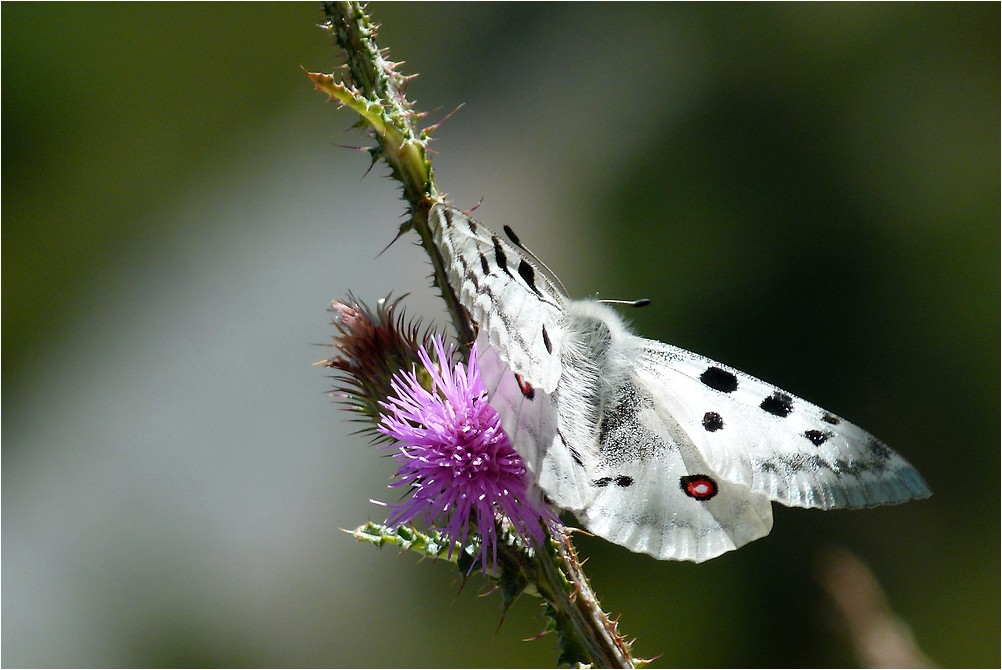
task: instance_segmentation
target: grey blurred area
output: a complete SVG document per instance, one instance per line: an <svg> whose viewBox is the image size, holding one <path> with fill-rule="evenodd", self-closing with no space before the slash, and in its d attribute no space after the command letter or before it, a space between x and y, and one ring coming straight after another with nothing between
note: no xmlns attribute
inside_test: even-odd
<svg viewBox="0 0 1002 670"><path fill-rule="evenodd" d="M547 667L557 659L553 636L524 642L544 628L538 602L524 596L508 614L478 575L465 581L449 566L358 544L341 530L380 517L393 464L362 438L327 394L332 381L311 363L328 355L330 301L351 291L367 302L407 292L407 313L446 326L442 305L428 283L429 265L407 235L380 255L404 219L398 188L366 154L341 147L366 144L352 117L315 92L300 69L330 71L340 62L316 4L5 4L1 7L3 88L2 663L6 666ZM832 513L778 509L771 536L704 565L661 563L585 536L577 540L603 604L657 666L812 667L858 665L837 608L814 578L821 558L840 546L867 565L895 615L930 662L945 666L994 666L1000 662L999 484L1000 12L999 4L371 4L383 44L405 72L421 73L407 91L432 124L464 104L436 133L434 163L441 188L494 229L509 223L578 297L652 298L653 305L630 315L639 333L698 351L789 389L872 430L917 465L935 493L929 500L892 508Z"/></svg>

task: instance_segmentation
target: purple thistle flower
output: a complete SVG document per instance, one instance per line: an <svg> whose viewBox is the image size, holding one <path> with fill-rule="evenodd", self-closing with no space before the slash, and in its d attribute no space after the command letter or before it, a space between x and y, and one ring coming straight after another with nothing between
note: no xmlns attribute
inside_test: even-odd
<svg viewBox="0 0 1002 670"><path fill-rule="evenodd" d="M393 525L418 521L430 527L445 519L444 533L451 543L467 544L472 515L482 539L480 553L483 572L487 571L487 553L491 553L495 567L497 562L496 512L503 514L510 522L513 532L527 543L531 540L538 546L544 541L543 525L552 526L560 522L548 507L534 503L528 487L529 474L501 427L497 412L490 406L476 360L476 347L471 351L469 367L459 361L452 368L453 346L446 352L440 336L434 336L436 367L423 346L418 353L424 368L395 374L391 382L393 393L382 405L385 411L376 430L399 442L394 459L399 467L392 487L411 487L412 496L394 507L386 522Z"/></svg>

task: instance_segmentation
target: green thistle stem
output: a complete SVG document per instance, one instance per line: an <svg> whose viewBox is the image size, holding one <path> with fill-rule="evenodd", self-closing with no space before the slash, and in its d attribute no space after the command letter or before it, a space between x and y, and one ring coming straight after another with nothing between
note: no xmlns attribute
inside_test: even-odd
<svg viewBox="0 0 1002 670"><path fill-rule="evenodd" d="M473 342L474 331L455 293L448 282L444 261L435 246L428 222L428 213L432 203L443 199L436 185L427 150L430 131L416 131L414 122L417 117L402 92L408 79L394 70L396 64L385 59L375 41L375 26L359 3L353 2L326 2L322 6L330 27L345 55L353 87L336 81L332 74L306 73L318 89L358 113L361 118L360 125L372 128L379 148L373 152L374 158L382 158L390 167L392 176L402 184L405 199L410 205L412 220L401 227L398 236L412 227L418 234L422 245L432 261L434 282L441 292L454 325L463 342Z"/></svg>
<svg viewBox="0 0 1002 670"><path fill-rule="evenodd" d="M448 282L443 258L435 245L427 222L431 203L441 200L427 151L430 131L417 132L414 122L417 117L402 92L407 79L395 71L395 64L387 61L375 42L375 27L359 3L351 2L325 2L322 7L339 46L344 51L351 84L342 83L329 74L307 73L318 89L360 115L360 126L371 128L379 146L372 151L374 158L382 158L390 167L392 176L402 184L413 219L401 227L398 236L413 227L432 262L435 284L440 290L462 342L473 342L473 326ZM631 656L630 645L624 641L600 605L582 569L569 537L563 532L546 547L529 556L523 549L501 542L498 547L499 575L492 575L501 584L505 607L520 593L533 593L543 598L552 630L559 635L562 652L558 662L613 668L632 668L644 662ZM369 523L354 531L355 538L381 546L386 543L425 555L444 557L441 537L420 534L412 529L393 529ZM463 552L455 551L452 557L461 563Z"/></svg>
<svg viewBox="0 0 1002 670"><path fill-rule="evenodd" d="M370 543L378 547L389 545L395 546L404 551L410 551L425 557L436 559L444 559L457 564L464 549L457 543L452 543L439 532L423 533L410 526L392 527L372 522L368 522L353 531L349 531L357 540Z"/></svg>

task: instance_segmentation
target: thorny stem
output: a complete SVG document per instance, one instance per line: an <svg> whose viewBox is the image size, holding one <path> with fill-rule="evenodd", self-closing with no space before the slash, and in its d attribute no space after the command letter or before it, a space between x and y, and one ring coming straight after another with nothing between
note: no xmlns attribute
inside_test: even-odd
<svg viewBox="0 0 1002 670"><path fill-rule="evenodd" d="M583 570L568 533L564 531L554 539L557 546L555 555L548 552L537 552L537 562L544 582L536 587L541 590L551 584L569 585L572 589L569 593L566 588L548 592L544 595L550 603L564 610L569 627L588 654L593 665L605 668L634 668L641 661L633 659L629 645L618 633L617 626L603 610Z"/></svg>
<svg viewBox="0 0 1002 670"><path fill-rule="evenodd" d="M435 285L439 288L461 340L472 343L474 328L448 281L444 261L434 242L428 223L430 204L444 199L437 188L427 151L428 131L417 132L414 126L416 115L403 94L408 79L395 71L395 64L386 60L375 42L376 28L360 4L353 2L323 2L323 11L339 45L345 53L351 85L335 80L333 75L307 73L319 89L360 114L363 126L371 126L379 147L372 151L374 158L383 158L402 187L412 215L411 222L401 227L400 234L413 227L432 262ZM548 546L535 552L533 569L528 571L534 579L536 590L547 602L563 647L561 661L567 663L585 663L600 667L631 668L642 662L632 657L629 644L625 642L602 609L586 578L568 534L562 531ZM517 549L500 542L498 551L518 554L510 557L514 565L525 564L525 556Z"/></svg>
<svg viewBox="0 0 1002 670"><path fill-rule="evenodd" d="M395 72L395 64L385 59L375 41L376 27L358 2L323 2L322 7L330 28L346 57L346 64L356 88L350 89L338 83L330 75L308 74L317 87L356 111L372 126L378 147L373 157L382 157L390 167L393 176L401 183L412 214L410 225L417 233L432 262L434 282L441 292L454 326L463 342L471 342L475 339L473 327L455 292L448 282L444 261L435 244L428 223L428 214L432 202L442 200L427 153L427 142L431 133L415 131L414 123L415 115L403 93L410 78ZM399 233L409 228L406 223Z"/></svg>

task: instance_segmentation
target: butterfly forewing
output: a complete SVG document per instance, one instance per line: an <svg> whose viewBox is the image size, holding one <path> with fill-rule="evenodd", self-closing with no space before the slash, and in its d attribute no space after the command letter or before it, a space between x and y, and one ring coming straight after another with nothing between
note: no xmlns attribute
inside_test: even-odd
<svg viewBox="0 0 1002 670"><path fill-rule="evenodd" d="M443 205L434 205L428 219L436 242L444 255L450 282L458 297L509 367L527 383L546 392L553 391L560 376L561 318L567 298L542 270L525 254L489 229L457 209Z"/></svg>
<svg viewBox="0 0 1002 670"><path fill-rule="evenodd" d="M853 424L821 408L751 376L682 349L646 339L636 370L640 381L672 408L672 412L712 467L722 477L789 506L821 508L863 507L904 502L931 494L919 474L910 464L873 436Z"/></svg>

